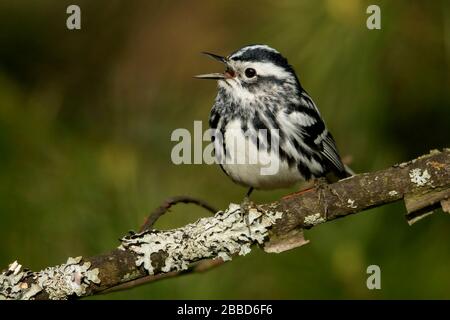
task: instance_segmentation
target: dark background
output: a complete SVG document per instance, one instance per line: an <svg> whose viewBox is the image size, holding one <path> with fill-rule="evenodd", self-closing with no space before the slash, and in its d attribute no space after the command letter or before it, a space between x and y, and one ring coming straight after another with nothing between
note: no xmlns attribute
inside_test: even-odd
<svg viewBox="0 0 450 320"><path fill-rule="evenodd" d="M141 225L146 215L170 195L185 194L203 198L220 208L242 200L245 189L235 185L214 165L174 165L171 161L171 132L178 127L193 130L193 120L202 120L205 128L216 91L215 83L191 79L193 74L221 71L218 64L200 55L201 50L225 55L247 44L266 43L282 52L296 69L302 83L316 102L343 155L352 159L352 168L358 172L374 171L413 158L432 149L448 147L450 132L450 3L446 1L364 1L360 0L294 1L59 1L0 1L0 269L15 259L34 270L64 262L68 256L91 256L118 246L118 238ZM256 249L249 255L205 274L177 278L98 298L147 299L202 298L263 298L284 299L331 298L450 298L450 220L441 211L409 228L405 220L403 204L398 203L320 226L305 234L312 243L299 249L276 255ZM191 222L208 213L191 206L181 205L156 224L160 228L173 228ZM70 31L66 29L66 8L70 3L81 6L82 30ZM382 30L366 29L366 8L370 3L381 6ZM366 288L366 267L372 264L381 266L382 289L371 291ZM295 189L254 193L254 200L265 203Z"/></svg>

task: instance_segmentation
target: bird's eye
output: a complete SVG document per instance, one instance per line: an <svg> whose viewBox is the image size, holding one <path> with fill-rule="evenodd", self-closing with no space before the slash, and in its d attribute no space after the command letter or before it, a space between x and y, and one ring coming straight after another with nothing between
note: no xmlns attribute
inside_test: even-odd
<svg viewBox="0 0 450 320"><path fill-rule="evenodd" d="M247 68L245 71L245 74L247 78L253 78L256 74L256 73L255 69L251 68Z"/></svg>

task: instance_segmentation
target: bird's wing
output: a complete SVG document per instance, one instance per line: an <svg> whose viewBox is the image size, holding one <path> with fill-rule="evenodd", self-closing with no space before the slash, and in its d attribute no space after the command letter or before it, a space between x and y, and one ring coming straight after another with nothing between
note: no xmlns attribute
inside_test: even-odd
<svg viewBox="0 0 450 320"><path fill-rule="evenodd" d="M313 155L318 155L322 166L324 165L323 160L325 160L326 167L324 171L332 171L340 177L346 176L346 171L338 152L334 139L327 129L314 102L307 95L303 96L299 104L291 105L290 108L284 110L280 118L285 120L280 124L286 135L286 140L294 141L295 151L291 148L287 148L292 153L297 152L304 155L312 157L314 162L315 156Z"/></svg>

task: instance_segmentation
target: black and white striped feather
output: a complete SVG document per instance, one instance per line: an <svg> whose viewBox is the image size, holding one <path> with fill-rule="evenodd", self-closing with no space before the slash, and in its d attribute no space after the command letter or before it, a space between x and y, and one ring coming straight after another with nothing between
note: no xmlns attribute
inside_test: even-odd
<svg viewBox="0 0 450 320"><path fill-rule="evenodd" d="M226 58L228 67L233 69L236 76L230 79L219 80L218 94L210 114L210 127L224 139L214 139L216 154L223 170L233 181L252 188L270 189L290 186L294 183L324 176L331 172L340 179L349 175L341 160L334 139L327 129L318 109L312 99L302 87L293 69L279 52L265 45L254 45L242 48ZM241 150L229 150L232 139L246 141L256 152L260 156L270 158L270 145L274 140L279 142L280 171L272 176L262 176L259 172L261 165L255 164L227 164L224 158ZM244 72L246 68L255 68L257 76L251 79L247 79ZM266 129L269 134L265 137L259 133L261 129ZM277 134L271 134L271 129L278 129ZM249 157L248 151L241 151L246 153L243 157Z"/></svg>

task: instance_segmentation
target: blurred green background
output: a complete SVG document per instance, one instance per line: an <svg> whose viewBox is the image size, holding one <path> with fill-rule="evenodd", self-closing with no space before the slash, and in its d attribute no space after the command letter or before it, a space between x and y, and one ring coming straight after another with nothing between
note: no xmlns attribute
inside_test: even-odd
<svg viewBox="0 0 450 320"><path fill-rule="evenodd" d="M105 252L118 245L118 238L141 225L145 217L168 196L184 194L206 199L216 207L223 208L230 202L240 202L246 190L233 184L215 165L175 165L171 163L171 132L178 127L193 130L193 120L206 121L216 93L216 84L192 79L194 74L221 70L221 66L199 54L203 50L225 55L246 44L263 43L273 46L289 58L305 87L318 105L344 156L351 157L353 167L357 172L374 171L417 156L434 148L449 147L450 127L450 2L333 0L319 1L65 1L57 0L25 1L3 0L0 4L0 264L2 269L15 259L33 270L64 262L68 256L88 256ZM256 248L248 255L207 273L166 280L130 290L96 297L100 299L253 298L296 299L319 298L450 298L450 217L441 211L409 228L405 220L403 204L397 203L320 226L305 233L312 243L299 249L280 254L266 254ZM160 228L178 227L207 215L206 211L187 205L180 205L156 224ZM69 32L66 27L66 6L75 3L81 7L82 30ZM370 3L381 6L382 30L366 29L366 8ZM366 289L366 267L372 264L381 266L382 290ZM274 200L291 190L254 193L254 200L262 202Z"/></svg>

